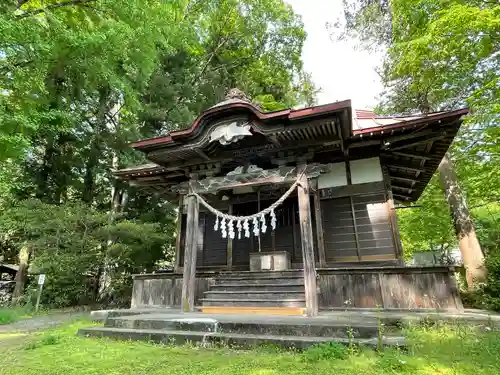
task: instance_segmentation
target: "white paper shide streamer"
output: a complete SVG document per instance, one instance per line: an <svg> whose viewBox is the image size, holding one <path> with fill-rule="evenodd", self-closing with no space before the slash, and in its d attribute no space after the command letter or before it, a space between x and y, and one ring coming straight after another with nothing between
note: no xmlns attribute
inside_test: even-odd
<svg viewBox="0 0 500 375"><path fill-rule="evenodd" d="M224 213L216 209L207 203L197 192L190 193L197 198L200 203L216 216L214 227L214 231L221 231L222 238L235 238L235 226L238 234L238 239L242 239L242 231L246 239L250 237L250 226L251 224L254 236L259 236L260 233L266 233L267 229L267 223L270 223L271 229L276 230L277 221L275 209L284 202L296 187L300 178L300 176L285 193L285 194L269 207L257 213L247 216L235 216ZM269 215L269 221L267 220L266 215Z"/></svg>

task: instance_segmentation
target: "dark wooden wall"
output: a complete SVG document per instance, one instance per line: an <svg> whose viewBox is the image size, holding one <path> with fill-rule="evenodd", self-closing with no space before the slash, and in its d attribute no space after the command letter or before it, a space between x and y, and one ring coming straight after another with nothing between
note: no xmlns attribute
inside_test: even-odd
<svg viewBox="0 0 500 375"><path fill-rule="evenodd" d="M322 269L318 270L319 307L323 310L359 308L411 309L463 309L456 282L453 268L444 267L400 267L340 268ZM131 308L157 307L181 307L182 274L167 273L138 275L134 276ZM217 272L198 272L196 276L196 284L195 305L199 306L204 293L213 285L217 276Z"/></svg>
<svg viewBox="0 0 500 375"><path fill-rule="evenodd" d="M318 270L319 303L320 309L369 308L379 307L389 309L461 309L462 305L455 278L453 269L448 267L376 267L359 269L361 268Z"/></svg>
<svg viewBox="0 0 500 375"><path fill-rule="evenodd" d="M182 284L183 278L182 274L163 273L155 274L134 275L132 296L131 303L131 308L160 307L181 307L181 302ZM200 299L203 298L203 293L208 290L214 282L214 275L210 273L198 273L196 276L196 282L195 305L200 305Z"/></svg>
<svg viewBox="0 0 500 375"><path fill-rule="evenodd" d="M366 262L386 262L390 264L401 260L396 245L395 229L391 221L391 213L383 182L376 182L319 190L326 265L332 267L336 264L357 262L361 265ZM271 230L269 216L266 217L268 230L260 235L260 247L263 252L278 251L289 251L293 268L302 268L302 255L297 196L292 196L276 209L277 225L274 235ZM215 216L206 212L200 212L199 225L197 264L197 269L227 269L227 238L223 238L220 231L214 232ZM237 238L237 230L236 237L232 242L232 269L249 269L249 253L259 252L259 239L251 233L250 238ZM233 205L233 215L246 216L258 212L258 202L248 202ZM185 225L186 215L182 215L180 250L180 265L183 264ZM319 258L316 229L314 230L314 240L315 261L319 262ZM264 209L274 202L265 200L260 203L260 210ZM316 228L315 210L311 210L313 228ZM314 207L313 201L310 207Z"/></svg>
<svg viewBox="0 0 500 375"><path fill-rule="evenodd" d="M321 206L324 235L326 259L328 263L341 262L372 261L395 260L396 256L388 206L384 192L325 199L321 200Z"/></svg>

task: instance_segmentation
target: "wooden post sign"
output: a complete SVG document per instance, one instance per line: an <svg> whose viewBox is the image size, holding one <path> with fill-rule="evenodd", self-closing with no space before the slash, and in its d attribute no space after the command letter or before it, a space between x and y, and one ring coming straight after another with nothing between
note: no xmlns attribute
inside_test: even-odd
<svg viewBox="0 0 500 375"><path fill-rule="evenodd" d="M38 281L39 288L37 298L35 310L37 313L39 309L40 300L43 287L45 280L45 274L39 274Z"/></svg>

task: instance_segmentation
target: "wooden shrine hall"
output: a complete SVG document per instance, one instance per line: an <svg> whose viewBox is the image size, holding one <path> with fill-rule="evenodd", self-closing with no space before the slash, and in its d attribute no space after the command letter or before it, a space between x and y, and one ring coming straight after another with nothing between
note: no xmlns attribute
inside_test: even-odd
<svg viewBox="0 0 500 375"><path fill-rule="evenodd" d="M378 117L369 111L354 111L349 100L308 108L263 112L238 90L231 90L224 101L204 111L189 128L172 132L161 137L134 142L131 147L142 152L153 163L114 172L118 178L179 203L179 214L174 271L134 275L132 307L174 307L186 311L202 310L207 312L299 314L316 315L321 310L360 308L414 309L458 309L462 307L452 268L447 266L423 267L408 267L404 265L402 244L399 236L395 205L418 200L456 134L467 109L402 117Z"/></svg>

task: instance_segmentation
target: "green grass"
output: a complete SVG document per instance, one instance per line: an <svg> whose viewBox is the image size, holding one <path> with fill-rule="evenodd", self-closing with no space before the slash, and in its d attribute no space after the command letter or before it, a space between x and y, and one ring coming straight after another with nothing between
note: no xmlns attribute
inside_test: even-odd
<svg viewBox="0 0 500 375"><path fill-rule="evenodd" d="M26 310L22 308L8 307L0 307L0 325L3 325L12 323L20 319L24 318L29 317L29 316Z"/></svg>
<svg viewBox="0 0 500 375"><path fill-rule="evenodd" d="M487 331L470 327L448 326L409 329L406 333L410 342L408 351L386 350L380 353L367 349L352 350L329 345L300 352L288 352L263 348L251 351L238 351L227 348L211 349L191 347L172 347L140 342L132 342L82 338L75 335L78 328L92 323L81 321L34 335L28 343L6 349L7 353L0 355L0 374L5 375L48 374L52 375L95 374L139 375L143 374L244 375L291 375L316 374L361 375L400 374L423 375L500 375L500 332Z"/></svg>

